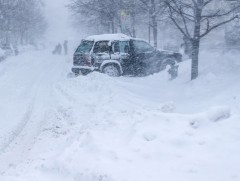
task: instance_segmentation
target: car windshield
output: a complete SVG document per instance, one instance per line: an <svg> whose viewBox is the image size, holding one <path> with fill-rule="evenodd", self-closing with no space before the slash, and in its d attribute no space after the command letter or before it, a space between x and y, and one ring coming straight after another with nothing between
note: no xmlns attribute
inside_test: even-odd
<svg viewBox="0 0 240 181"><path fill-rule="evenodd" d="M139 53L143 53L150 52L154 51L154 48L149 44L144 41L135 40L137 41L133 41L133 45L134 45L135 52Z"/></svg>
<svg viewBox="0 0 240 181"><path fill-rule="evenodd" d="M89 53L91 50L94 43L94 41L88 41L84 40L84 42L83 40L78 48L77 47L76 53Z"/></svg>

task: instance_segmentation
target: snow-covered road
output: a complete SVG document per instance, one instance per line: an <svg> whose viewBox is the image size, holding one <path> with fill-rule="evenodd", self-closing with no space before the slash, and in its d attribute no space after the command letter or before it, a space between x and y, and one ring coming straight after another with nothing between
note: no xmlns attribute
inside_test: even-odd
<svg viewBox="0 0 240 181"><path fill-rule="evenodd" d="M54 97L53 86L58 81L65 63L63 58L50 56L45 52L32 52L34 53L21 55L21 58L12 58L1 64L0 87L1 102L0 104L1 112L0 145L0 152L6 154L0 164L0 170L3 170L8 167L10 163L20 162L31 147L34 143L41 130L42 127L46 121L46 117L49 111L54 105Z"/></svg>
<svg viewBox="0 0 240 181"><path fill-rule="evenodd" d="M68 78L67 75L71 66L71 58L62 56L54 56L46 51L28 52L0 63L0 181L56 181L131 181L135 180L144 181L156 181L163 180L174 181L178 180L191 181L219 181L240 180L240 131L240 84L236 83L239 79L239 63L234 66L231 58L213 55L207 55L224 65L221 69L212 62L206 67L203 63L199 79L193 82L189 82L189 62L184 62L180 67L179 78L169 83L167 73L165 72L147 77L137 78L127 77L113 78L97 73L93 73L86 77ZM219 57L229 59L219 61Z"/></svg>

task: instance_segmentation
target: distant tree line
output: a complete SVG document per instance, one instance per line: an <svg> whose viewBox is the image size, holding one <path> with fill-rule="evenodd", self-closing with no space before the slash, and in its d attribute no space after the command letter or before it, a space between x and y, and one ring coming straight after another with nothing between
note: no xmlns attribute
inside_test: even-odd
<svg viewBox="0 0 240 181"><path fill-rule="evenodd" d="M44 18L42 14L42 4L40 0L0 0L0 44L15 44L13 45L20 44L28 44L33 43L42 36L46 28L46 23Z"/></svg>
<svg viewBox="0 0 240 181"><path fill-rule="evenodd" d="M102 28L103 32L114 33L121 32L129 35L133 37L137 37L137 30L142 23L147 26L149 30L148 33L150 38L151 34L152 34L155 46L157 47L158 23L166 19L166 6L164 6L164 1L156 0L72 0L69 7L76 16L77 18L82 17L92 26L97 26Z"/></svg>
<svg viewBox="0 0 240 181"><path fill-rule="evenodd" d="M239 0L72 0L69 7L76 17L76 18L83 19L93 26L94 28L101 27L103 32L114 33L119 32L127 34L133 37L137 37L137 30L142 28L143 23L148 29L148 37L153 37L154 47L158 46L158 29L159 24L166 27L171 26L182 34L183 38L186 42L190 42L191 46L192 69L191 78L192 80L198 77L198 59L201 39L217 28L238 19L239 5Z"/></svg>

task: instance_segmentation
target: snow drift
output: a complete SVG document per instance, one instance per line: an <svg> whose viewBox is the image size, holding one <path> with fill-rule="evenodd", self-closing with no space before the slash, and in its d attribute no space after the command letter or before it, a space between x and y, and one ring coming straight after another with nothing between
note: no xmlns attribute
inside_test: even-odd
<svg viewBox="0 0 240 181"><path fill-rule="evenodd" d="M149 180L154 181L163 180L174 181L178 180L191 181L198 181L240 180L239 170L240 166L239 144L240 138L240 104L239 63L233 54L203 53L201 57L200 76L197 80L190 82L190 62L186 61L180 64L179 77L171 82L166 71L146 77L137 78L131 77L112 78L99 73L93 73L86 77L68 78L66 74L70 71L71 63L71 58L54 56L45 51L28 53L1 63L0 72L1 99L0 106L1 121L2 125L0 135L0 179L6 181L50 180L79 181L130 181L134 180L145 181Z"/></svg>

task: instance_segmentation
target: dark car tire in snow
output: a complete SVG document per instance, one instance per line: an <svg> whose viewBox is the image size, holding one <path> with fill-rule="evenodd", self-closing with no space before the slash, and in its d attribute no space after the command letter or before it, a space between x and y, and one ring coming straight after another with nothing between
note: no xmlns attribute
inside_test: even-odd
<svg viewBox="0 0 240 181"><path fill-rule="evenodd" d="M120 76L120 72L119 68L115 65L111 64L107 65L105 65L102 70L102 73L109 75L107 76L115 77L119 77Z"/></svg>
<svg viewBox="0 0 240 181"><path fill-rule="evenodd" d="M135 76L142 77L149 75L150 73L147 72L147 65L144 63L140 63L142 64L139 64L135 71Z"/></svg>

